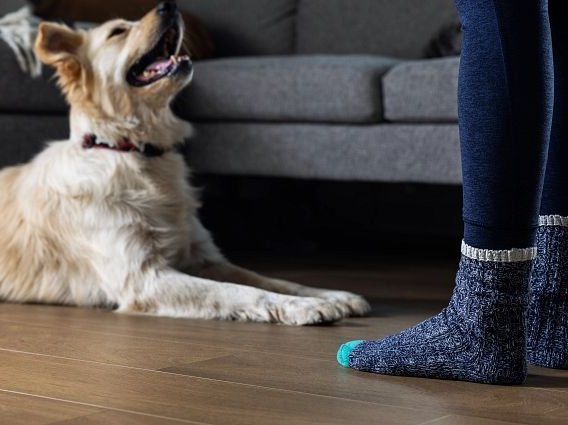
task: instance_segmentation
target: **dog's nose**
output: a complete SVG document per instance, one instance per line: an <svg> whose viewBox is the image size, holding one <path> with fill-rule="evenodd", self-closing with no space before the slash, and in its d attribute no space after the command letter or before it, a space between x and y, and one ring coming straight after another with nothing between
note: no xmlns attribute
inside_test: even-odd
<svg viewBox="0 0 568 425"><path fill-rule="evenodd" d="M177 5L175 1L176 0L167 0L169 1L164 1L158 4L157 9L158 14L164 16L173 14L177 12Z"/></svg>

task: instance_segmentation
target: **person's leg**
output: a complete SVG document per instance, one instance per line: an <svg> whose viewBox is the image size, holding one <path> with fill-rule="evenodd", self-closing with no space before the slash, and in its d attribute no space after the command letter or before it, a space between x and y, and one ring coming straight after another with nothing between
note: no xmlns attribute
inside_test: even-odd
<svg viewBox="0 0 568 425"><path fill-rule="evenodd" d="M449 305L442 313L410 329L378 341L354 341L343 345L337 353L340 364L360 370L386 374L465 380L485 383L520 384L526 376L526 314L529 274L536 251L534 246L552 114L553 78L550 36L546 0L456 0L464 29L459 88L460 133L464 184L464 239L455 290Z"/></svg>
<svg viewBox="0 0 568 425"><path fill-rule="evenodd" d="M554 109L545 178L540 211L541 216L559 215L568 218L568 27L565 22L568 6L564 0L548 0L549 16L553 50L554 68Z"/></svg>
<svg viewBox="0 0 568 425"><path fill-rule="evenodd" d="M554 60L554 107L553 120L546 173L540 213L540 225L537 235L537 256L530 283L530 298L528 318L528 358L531 363L542 366L560 368L568 368L568 29L564 21L568 7L563 0L549 0L549 10Z"/></svg>

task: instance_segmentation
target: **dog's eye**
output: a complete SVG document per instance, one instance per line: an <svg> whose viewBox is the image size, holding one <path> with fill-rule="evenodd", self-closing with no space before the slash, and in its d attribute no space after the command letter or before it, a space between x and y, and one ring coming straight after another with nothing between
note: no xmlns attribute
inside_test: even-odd
<svg viewBox="0 0 568 425"><path fill-rule="evenodd" d="M127 31L126 28L118 27L113 29L107 38L108 39L109 39L122 34L126 32Z"/></svg>

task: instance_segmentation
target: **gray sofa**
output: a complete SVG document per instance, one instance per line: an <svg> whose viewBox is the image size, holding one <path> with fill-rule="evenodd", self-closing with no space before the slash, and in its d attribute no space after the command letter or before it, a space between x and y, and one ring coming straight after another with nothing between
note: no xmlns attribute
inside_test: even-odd
<svg viewBox="0 0 568 425"><path fill-rule="evenodd" d="M316 179L457 184L461 183L456 104L458 58L423 59L423 54L430 39L441 26L456 19L452 0L179 0L180 4L201 18L212 31L218 47L218 58L196 63L194 82L174 105L179 114L195 123L196 134L189 144L187 159L196 171L203 174L269 176ZM0 166L29 159L48 140L67 136L67 107L46 71L43 79L32 79L21 72L10 50L0 41ZM10 0L0 5L0 14L13 5L24 1Z"/></svg>

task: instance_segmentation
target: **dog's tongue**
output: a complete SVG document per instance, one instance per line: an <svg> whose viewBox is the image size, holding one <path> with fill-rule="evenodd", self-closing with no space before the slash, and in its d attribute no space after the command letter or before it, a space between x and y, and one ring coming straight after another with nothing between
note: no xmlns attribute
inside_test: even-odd
<svg viewBox="0 0 568 425"><path fill-rule="evenodd" d="M171 58L159 58L154 62L147 66L142 74L138 78L144 81L148 81L156 76L167 72L172 61Z"/></svg>
<svg viewBox="0 0 568 425"><path fill-rule="evenodd" d="M171 63L171 58L165 59L167 58L161 58L150 64L146 69L146 70L151 71L156 71L160 72L168 68L168 67Z"/></svg>

